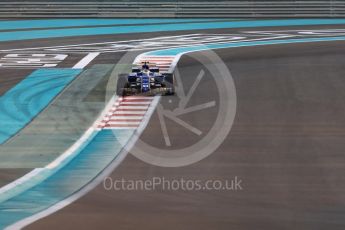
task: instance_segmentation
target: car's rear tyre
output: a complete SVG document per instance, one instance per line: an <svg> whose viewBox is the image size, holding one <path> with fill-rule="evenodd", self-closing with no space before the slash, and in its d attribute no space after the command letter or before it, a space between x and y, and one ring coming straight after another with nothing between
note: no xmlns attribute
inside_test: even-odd
<svg viewBox="0 0 345 230"><path fill-rule="evenodd" d="M125 90L123 90L127 87L128 83L128 78L127 80L128 75L126 74L119 74L117 82L116 90L116 94L119 96L124 96L125 94Z"/></svg>
<svg viewBox="0 0 345 230"><path fill-rule="evenodd" d="M165 73L164 75L163 73L164 78L164 82L166 90L165 95L173 95L175 94L174 75L175 74L169 73Z"/></svg>

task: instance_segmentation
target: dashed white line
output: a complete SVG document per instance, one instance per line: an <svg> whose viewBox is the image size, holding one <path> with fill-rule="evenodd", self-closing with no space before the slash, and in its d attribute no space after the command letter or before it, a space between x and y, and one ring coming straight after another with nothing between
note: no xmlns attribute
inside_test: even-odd
<svg viewBox="0 0 345 230"><path fill-rule="evenodd" d="M73 68L74 69L82 69L84 68L93 60L101 53L98 52L93 52L95 53L90 53L77 63Z"/></svg>

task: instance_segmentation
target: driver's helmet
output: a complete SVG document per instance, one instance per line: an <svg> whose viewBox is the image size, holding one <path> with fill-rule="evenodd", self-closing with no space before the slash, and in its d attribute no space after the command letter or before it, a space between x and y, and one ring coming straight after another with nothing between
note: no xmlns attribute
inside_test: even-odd
<svg viewBox="0 0 345 230"><path fill-rule="evenodd" d="M149 66L146 62L142 65L142 69L143 71L147 70L148 72L149 68Z"/></svg>

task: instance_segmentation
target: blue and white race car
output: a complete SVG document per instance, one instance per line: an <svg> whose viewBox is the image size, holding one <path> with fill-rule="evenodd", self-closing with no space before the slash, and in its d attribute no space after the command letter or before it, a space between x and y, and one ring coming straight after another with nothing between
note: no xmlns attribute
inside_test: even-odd
<svg viewBox="0 0 345 230"><path fill-rule="evenodd" d="M139 94L148 95L154 95L158 94L165 95L172 95L175 93L174 82L174 75L170 73L160 73L159 68L155 65L149 64L148 62L144 62L142 66L136 66L132 68L132 72L129 74L120 74L117 83L117 94L122 96L129 95Z"/></svg>

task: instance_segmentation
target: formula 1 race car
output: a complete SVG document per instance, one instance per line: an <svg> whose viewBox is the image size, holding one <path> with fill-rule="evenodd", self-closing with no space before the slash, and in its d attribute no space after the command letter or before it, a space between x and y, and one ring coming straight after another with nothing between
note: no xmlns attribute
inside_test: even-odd
<svg viewBox="0 0 345 230"><path fill-rule="evenodd" d="M128 74L120 74L117 83L117 95L121 95L121 96L138 94L149 95L154 95L158 94L165 95L172 95L175 93L174 82L174 75L170 73L160 73L159 68L155 65L144 62L142 66L134 66L132 69L132 73Z"/></svg>

